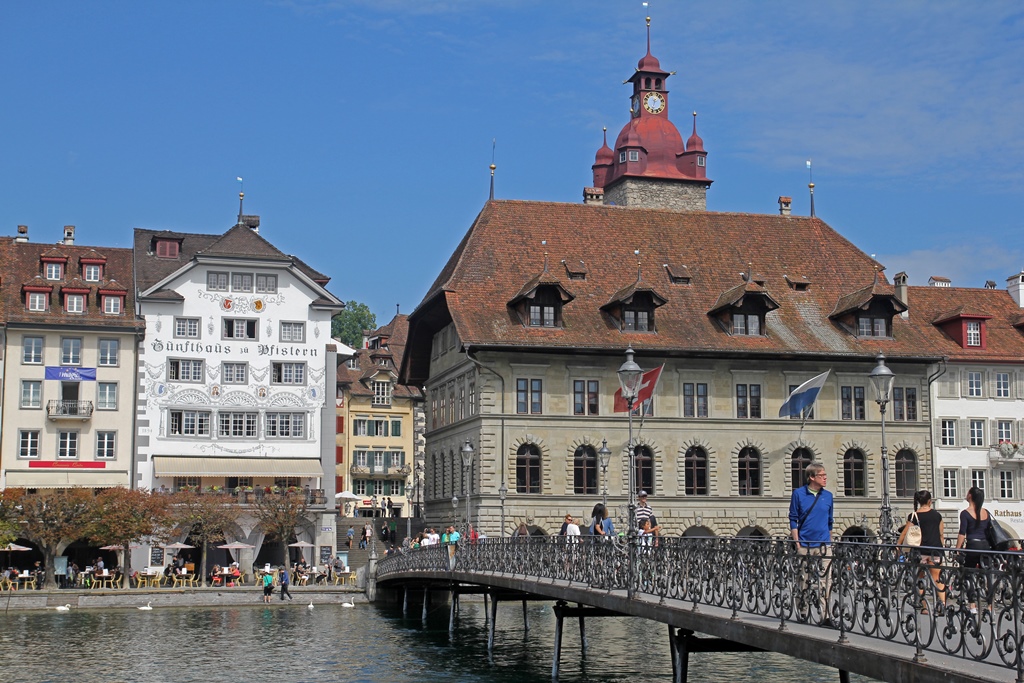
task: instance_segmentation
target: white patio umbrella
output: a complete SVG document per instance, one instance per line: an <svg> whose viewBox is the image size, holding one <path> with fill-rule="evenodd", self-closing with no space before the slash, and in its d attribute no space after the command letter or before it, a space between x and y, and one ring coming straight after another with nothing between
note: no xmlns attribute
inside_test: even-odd
<svg viewBox="0 0 1024 683"><path fill-rule="evenodd" d="M162 546L166 549L191 549L195 548L195 546L179 542Z"/></svg>
<svg viewBox="0 0 1024 683"><path fill-rule="evenodd" d="M360 500L363 498L355 494L347 491L341 492L335 495L335 499L354 500Z"/></svg>
<svg viewBox="0 0 1024 683"><path fill-rule="evenodd" d="M313 548L317 547L313 544L305 541L299 541L288 545L288 547L300 548L301 549L309 548ZM304 558L304 552L303 555Z"/></svg>
<svg viewBox="0 0 1024 683"><path fill-rule="evenodd" d="M9 543L0 549L8 553L8 561L10 561L10 553L13 552L28 551L32 550L32 548L13 543Z"/></svg>
<svg viewBox="0 0 1024 683"><path fill-rule="evenodd" d="M220 545L216 548L229 550L233 551L245 549L251 549L255 548L255 545L248 544L236 541ZM237 553L233 553L236 555L236 562L237 560Z"/></svg>

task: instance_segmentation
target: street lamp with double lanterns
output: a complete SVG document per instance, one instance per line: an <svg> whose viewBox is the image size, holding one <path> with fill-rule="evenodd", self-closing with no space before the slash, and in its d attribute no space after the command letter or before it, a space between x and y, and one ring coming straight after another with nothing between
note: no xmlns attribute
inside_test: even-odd
<svg viewBox="0 0 1024 683"><path fill-rule="evenodd" d="M881 441L882 493L879 522L879 535L883 543L893 543L895 539L892 511L889 494L889 464L885 433L885 418L886 406L890 400L895 377L892 371L886 366L884 354L880 353L876 356L877 365L871 370L869 377L873 390L875 402L879 405L881 420Z"/></svg>
<svg viewBox="0 0 1024 683"><path fill-rule="evenodd" d="M505 533L505 502L508 491L507 485L503 480L498 490L498 495L501 507L500 513L501 533L501 537L504 537Z"/></svg>
<svg viewBox="0 0 1024 683"><path fill-rule="evenodd" d="M620 367L617 372L623 396L627 404L628 423L629 427L628 435L629 461L628 523L629 527L627 531L630 576L627 585L627 599L633 599L633 574L636 561L636 542L637 538L636 519L636 452L633 441L632 418L634 403L638 395L642 381L643 371L633 359L634 351L630 346L626 351L626 360Z"/></svg>
<svg viewBox="0 0 1024 683"><path fill-rule="evenodd" d="M607 506L607 468L610 461L611 451L607 446L607 440L602 438L602 447L597 452L602 473L602 480L603 494L602 501L603 505Z"/></svg>
<svg viewBox="0 0 1024 683"><path fill-rule="evenodd" d="M472 486L472 482L470 481L471 469L474 453L474 449L470 440L466 439L460 451L463 464L463 474L464 490L463 492L466 497L466 506L467 510L466 519L465 536L468 540L470 520L470 493Z"/></svg>

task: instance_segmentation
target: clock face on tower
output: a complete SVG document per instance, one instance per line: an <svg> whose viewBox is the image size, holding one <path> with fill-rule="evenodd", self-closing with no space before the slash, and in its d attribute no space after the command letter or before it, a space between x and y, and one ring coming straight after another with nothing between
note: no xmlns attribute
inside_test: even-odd
<svg viewBox="0 0 1024 683"><path fill-rule="evenodd" d="M643 106L650 114L659 114L665 109L666 103L665 98L663 95L656 93L649 93L643 97Z"/></svg>
<svg viewBox="0 0 1024 683"><path fill-rule="evenodd" d="M639 116L641 108L641 100L639 95L634 95L631 101L631 106L630 110L633 117Z"/></svg>

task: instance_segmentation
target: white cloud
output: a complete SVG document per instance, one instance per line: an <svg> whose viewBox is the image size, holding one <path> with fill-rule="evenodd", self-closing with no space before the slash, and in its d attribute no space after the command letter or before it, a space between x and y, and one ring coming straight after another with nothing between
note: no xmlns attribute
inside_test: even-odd
<svg viewBox="0 0 1024 683"><path fill-rule="evenodd" d="M900 254L879 254L876 259L886 266L886 273L890 280L895 273L905 271L909 277L909 284L917 286L926 285L930 276L943 276L951 279L953 286L966 287L982 287L987 279L995 281L998 287L1004 287L1007 278L1024 269L1024 249L1007 247L988 243L977 242L968 244L958 244L932 249L919 249Z"/></svg>

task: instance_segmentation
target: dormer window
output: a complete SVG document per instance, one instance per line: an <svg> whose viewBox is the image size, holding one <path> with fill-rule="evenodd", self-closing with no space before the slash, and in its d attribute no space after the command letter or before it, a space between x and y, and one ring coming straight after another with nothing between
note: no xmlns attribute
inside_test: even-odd
<svg viewBox="0 0 1024 683"><path fill-rule="evenodd" d="M628 150L628 157L629 161L634 162L639 161L639 150Z"/></svg>
<svg viewBox="0 0 1024 683"><path fill-rule="evenodd" d="M180 245L178 241L161 239L156 242L155 254L159 258L177 258L179 254L179 249Z"/></svg>
<svg viewBox="0 0 1024 683"><path fill-rule="evenodd" d="M625 163L626 161L626 151L621 151L619 157L619 162L621 163Z"/></svg>
<svg viewBox="0 0 1024 683"><path fill-rule="evenodd" d="M29 311L38 312L43 312L47 310L48 296L46 293L38 292L29 292L27 295L27 306Z"/></svg>
<svg viewBox="0 0 1024 683"><path fill-rule="evenodd" d="M967 321L966 326L966 346L979 347L982 345L981 336L982 325L981 321Z"/></svg>
<svg viewBox="0 0 1024 683"><path fill-rule="evenodd" d="M890 336L888 328L889 321L886 317L866 315L862 315L858 317L858 337L879 337L884 338Z"/></svg>
<svg viewBox="0 0 1024 683"><path fill-rule="evenodd" d="M697 159L697 166L701 167L705 167L706 163L706 159L702 156L698 156Z"/></svg>
<svg viewBox="0 0 1024 683"><path fill-rule="evenodd" d="M574 295L564 288L557 279L546 270L531 279L508 304L515 308L523 324L529 327L556 328L563 326L562 307L574 299Z"/></svg>
<svg viewBox="0 0 1024 683"><path fill-rule="evenodd" d="M532 302L528 305L529 317L529 326L536 327L554 327L559 323L561 303L558 297L551 290L545 292L539 291Z"/></svg>
<svg viewBox="0 0 1024 683"><path fill-rule="evenodd" d="M103 297L103 308L104 314L111 315L120 315L123 309L123 297L107 295Z"/></svg>
<svg viewBox="0 0 1024 683"><path fill-rule="evenodd" d="M655 310L668 301L640 279L617 292L608 303L601 308L618 322L621 332L655 332Z"/></svg>
<svg viewBox="0 0 1024 683"><path fill-rule="evenodd" d="M61 280L63 275L63 264L51 262L45 264L45 275L47 280Z"/></svg>
<svg viewBox="0 0 1024 683"><path fill-rule="evenodd" d="M760 336L763 325L761 316L753 313L734 313L732 316L732 323L731 334L737 335Z"/></svg>
<svg viewBox="0 0 1024 683"><path fill-rule="evenodd" d="M65 311L68 313L75 313L79 314L84 312L85 300L85 295L81 294L67 294L65 297Z"/></svg>
<svg viewBox="0 0 1024 683"><path fill-rule="evenodd" d="M99 282L101 278L101 266L98 264L86 264L83 268L83 277L86 282Z"/></svg>

